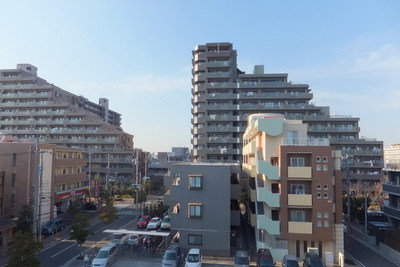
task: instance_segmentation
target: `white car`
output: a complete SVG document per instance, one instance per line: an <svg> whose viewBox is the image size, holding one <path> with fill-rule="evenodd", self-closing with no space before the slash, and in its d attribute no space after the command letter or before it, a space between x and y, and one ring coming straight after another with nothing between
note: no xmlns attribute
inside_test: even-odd
<svg viewBox="0 0 400 267"><path fill-rule="evenodd" d="M111 243L113 243L119 246L122 246L126 244L128 237L128 235L123 233L114 233L111 238Z"/></svg>
<svg viewBox="0 0 400 267"><path fill-rule="evenodd" d="M160 226L162 222L161 218L157 217L153 217L150 221L147 226L147 230L151 230L158 229Z"/></svg>
<svg viewBox="0 0 400 267"><path fill-rule="evenodd" d="M189 251L186 258L185 267L201 267L202 265L202 257L200 249L194 248L193 248L189 250Z"/></svg>
<svg viewBox="0 0 400 267"><path fill-rule="evenodd" d="M111 243L101 248L92 262L92 267L102 267L111 266L117 259L118 253L118 249L117 245Z"/></svg>
<svg viewBox="0 0 400 267"><path fill-rule="evenodd" d="M169 216L165 216L163 220L162 221L161 225L161 229L170 229L171 224L170 223L170 218Z"/></svg>

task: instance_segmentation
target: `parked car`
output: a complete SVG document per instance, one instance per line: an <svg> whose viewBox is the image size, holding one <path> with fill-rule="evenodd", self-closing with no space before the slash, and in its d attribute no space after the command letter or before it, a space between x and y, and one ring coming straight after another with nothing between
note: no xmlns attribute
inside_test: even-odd
<svg viewBox="0 0 400 267"><path fill-rule="evenodd" d="M97 210L97 205L93 202L88 202L84 203L84 207L83 205L84 210Z"/></svg>
<svg viewBox="0 0 400 267"><path fill-rule="evenodd" d="M285 255L282 260L282 267L299 267L299 264L296 256L292 255Z"/></svg>
<svg viewBox="0 0 400 267"><path fill-rule="evenodd" d="M170 218L169 216L165 216L162 221L161 225L161 229L170 229Z"/></svg>
<svg viewBox="0 0 400 267"><path fill-rule="evenodd" d="M140 228L146 228L151 219L152 218L148 215L144 215L146 216L141 216L138 222L137 223L137 227Z"/></svg>
<svg viewBox="0 0 400 267"><path fill-rule="evenodd" d="M257 267L274 267L275 265L272 255L269 249L265 249L258 249L257 253L257 257L256 261L257 263Z"/></svg>
<svg viewBox="0 0 400 267"><path fill-rule="evenodd" d="M62 219L60 218L56 218L48 221L45 225L42 230L42 233L46 235L51 235L63 230L64 228L64 224Z"/></svg>
<svg viewBox="0 0 400 267"><path fill-rule="evenodd" d="M122 246L126 244L127 243L128 235L123 233L113 233L112 237L111 238L111 243L113 243L119 246Z"/></svg>
<svg viewBox="0 0 400 267"><path fill-rule="evenodd" d="M197 248L193 248L191 249L190 249L185 260L186 260L185 265L185 267L201 267L202 265L202 257L201 250Z"/></svg>
<svg viewBox="0 0 400 267"><path fill-rule="evenodd" d="M147 229L150 230L158 229L161 225L162 221L161 218L157 217L153 217L147 225Z"/></svg>
<svg viewBox="0 0 400 267"><path fill-rule="evenodd" d="M101 248L92 262L92 267L106 267L110 266L117 260L118 254L118 246L112 243L109 243L109 244Z"/></svg>
<svg viewBox="0 0 400 267"><path fill-rule="evenodd" d="M234 266L237 267L249 267L250 265L250 261L249 256L247 252L248 251L241 250L237 250L234 257Z"/></svg>
<svg viewBox="0 0 400 267"><path fill-rule="evenodd" d="M182 261L183 256L181 252L181 250L179 246L172 246L166 250L163 256L162 263L162 267L178 267Z"/></svg>
<svg viewBox="0 0 400 267"><path fill-rule="evenodd" d="M306 267L324 267L326 266L323 262L321 258L316 254L312 253L307 253L303 262L303 266Z"/></svg>
<svg viewBox="0 0 400 267"><path fill-rule="evenodd" d="M138 235L134 234L130 234L127 240L128 245L134 246L138 246L139 245L139 241L140 239Z"/></svg>

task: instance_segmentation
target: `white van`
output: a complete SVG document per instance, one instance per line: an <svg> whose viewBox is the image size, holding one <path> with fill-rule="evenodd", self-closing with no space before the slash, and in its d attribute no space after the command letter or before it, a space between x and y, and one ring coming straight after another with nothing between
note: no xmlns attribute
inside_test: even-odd
<svg viewBox="0 0 400 267"><path fill-rule="evenodd" d="M96 256L93 260L91 266L94 267L101 267L110 266L117 260L118 252L118 248L116 244L110 243L100 249Z"/></svg>

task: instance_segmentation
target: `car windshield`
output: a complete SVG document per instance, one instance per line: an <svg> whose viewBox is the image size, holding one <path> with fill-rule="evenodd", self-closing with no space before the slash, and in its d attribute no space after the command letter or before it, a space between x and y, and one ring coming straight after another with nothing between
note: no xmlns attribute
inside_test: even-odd
<svg viewBox="0 0 400 267"><path fill-rule="evenodd" d="M151 222L157 222L159 220L157 218L153 218L152 220L151 218Z"/></svg>
<svg viewBox="0 0 400 267"><path fill-rule="evenodd" d="M187 262L199 262L199 255L195 254L189 254L187 258Z"/></svg>
<svg viewBox="0 0 400 267"><path fill-rule="evenodd" d="M136 235L130 235L129 238L130 240L134 240L138 239L138 236Z"/></svg>
<svg viewBox="0 0 400 267"><path fill-rule="evenodd" d="M297 261L295 260L287 260L287 265L285 266L290 267L299 267L299 265Z"/></svg>
<svg viewBox="0 0 400 267"><path fill-rule="evenodd" d="M177 257L176 252L166 252L165 259L168 260L176 260Z"/></svg>
<svg viewBox="0 0 400 267"><path fill-rule="evenodd" d="M169 223L170 222L170 218L164 218L163 221L165 223Z"/></svg>
<svg viewBox="0 0 400 267"><path fill-rule="evenodd" d="M101 249L101 252L100 250L96 256L96 258L107 258L108 254L108 252L103 250L103 252Z"/></svg>
<svg viewBox="0 0 400 267"><path fill-rule="evenodd" d="M141 217L139 221L144 222L142 221L147 221L147 218L143 217Z"/></svg>
<svg viewBox="0 0 400 267"><path fill-rule="evenodd" d="M234 263L239 264L249 264L249 259L246 257L236 257L236 262Z"/></svg>

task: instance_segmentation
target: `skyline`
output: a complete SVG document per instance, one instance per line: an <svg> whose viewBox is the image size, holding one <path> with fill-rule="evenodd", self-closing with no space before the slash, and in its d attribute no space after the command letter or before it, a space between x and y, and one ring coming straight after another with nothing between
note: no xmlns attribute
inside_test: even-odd
<svg viewBox="0 0 400 267"><path fill-rule="evenodd" d="M6 1L1 4L7 12L0 18L2 42L0 42L0 69L13 69L20 63L29 63L38 67L38 76L63 89L85 97L96 104L101 97L110 99L110 109L122 114L122 127L124 131L134 135L135 146L151 152L171 151L171 147L184 146L191 148L191 67L192 51L196 45L214 42L231 42L238 53L238 68L250 74L254 65L265 65L266 73L288 73L288 81L309 84L314 97L312 102L318 106L330 106L330 114L347 115L360 118L360 136L384 141L384 146L399 142L400 125L396 125L400 108L400 30L400 20L396 13L400 6L397 1L383 1L378 3L359 1L348 3L344 1L330 5L316 1L278 3L255 1L250 4L238 3L229 6L227 1L203 1L201 5L183 1L142 3L137 1L116 1L112 3L105 1L71 1L54 4L50 1Z"/></svg>

